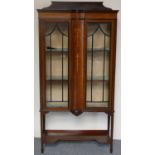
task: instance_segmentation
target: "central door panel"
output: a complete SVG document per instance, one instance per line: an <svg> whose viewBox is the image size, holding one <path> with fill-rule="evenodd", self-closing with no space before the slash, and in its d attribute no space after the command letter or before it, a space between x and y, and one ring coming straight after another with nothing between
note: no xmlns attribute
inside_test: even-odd
<svg viewBox="0 0 155 155"><path fill-rule="evenodd" d="M76 20L72 20L71 25L71 58L70 56L71 60L70 72L72 73L70 76L70 91L69 96L71 104L70 110L71 110L73 114L78 115L82 113L85 107L86 90L85 89L85 79L86 75L85 68L85 47L84 40L85 42L84 35L85 35L84 31L84 24L85 26L84 20L74 19Z"/></svg>

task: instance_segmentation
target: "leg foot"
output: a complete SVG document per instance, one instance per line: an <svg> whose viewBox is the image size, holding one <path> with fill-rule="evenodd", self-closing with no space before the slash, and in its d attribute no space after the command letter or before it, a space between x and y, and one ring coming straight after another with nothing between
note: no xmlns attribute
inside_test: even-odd
<svg viewBox="0 0 155 155"><path fill-rule="evenodd" d="M114 118L114 114L112 114L111 117L111 136L110 149L110 153L114 152L113 151L113 128Z"/></svg>
<svg viewBox="0 0 155 155"><path fill-rule="evenodd" d="M41 144L41 152L43 155L44 151L44 146L45 145Z"/></svg>
<svg viewBox="0 0 155 155"><path fill-rule="evenodd" d="M113 153L113 144L111 142L110 147L110 153Z"/></svg>
<svg viewBox="0 0 155 155"><path fill-rule="evenodd" d="M113 153L113 149L110 149L110 153Z"/></svg>

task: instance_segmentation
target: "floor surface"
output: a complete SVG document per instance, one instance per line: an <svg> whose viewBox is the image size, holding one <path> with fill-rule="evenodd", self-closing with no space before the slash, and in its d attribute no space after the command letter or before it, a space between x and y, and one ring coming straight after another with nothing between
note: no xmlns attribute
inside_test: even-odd
<svg viewBox="0 0 155 155"><path fill-rule="evenodd" d="M117 155L121 155L121 141L119 140L114 140L113 153L111 154L109 151L109 145L103 144L98 144L98 143L93 141L87 142L59 142L52 144L46 145L44 151L44 155ZM40 140L39 138L35 138L34 141L34 155L41 155L40 148Z"/></svg>

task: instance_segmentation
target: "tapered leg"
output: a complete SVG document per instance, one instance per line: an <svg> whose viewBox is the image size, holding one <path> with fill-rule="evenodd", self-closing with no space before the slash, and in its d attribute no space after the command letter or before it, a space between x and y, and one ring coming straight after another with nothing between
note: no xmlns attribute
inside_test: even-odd
<svg viewBox="0 0 155 155"><path fill-rule="evenodd" d="M113 151L113 130L114 118L114 114L112 112L111 119L111 134L110 147L110 153L114 152Z"/></svg>
<svg viewBox="0 0 155 155"><path fill-rule="evenodd" d="M44 147L43 138L43 134L45 130L45 114L41 112L40 116L41 118L41 153L44 153Z"/></svg>

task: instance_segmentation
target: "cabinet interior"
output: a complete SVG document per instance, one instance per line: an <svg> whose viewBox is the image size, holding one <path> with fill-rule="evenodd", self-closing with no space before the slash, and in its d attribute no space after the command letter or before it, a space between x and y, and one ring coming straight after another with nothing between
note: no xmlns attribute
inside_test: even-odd
<svg viewBox="0 0 155 155"><path fill-rule="evenodd" d="M87 23L87 54L86 52L87 58L87 64L86 71L87 69L86 96L86 107L108 107L108 103L109 73L109 64L110 42L110 37L111 27L110 23ZM47 23L46 26L45 38L46 68L46 101L47 107L68 107L68 64L69 66L68 58L69 46L68 23Z"/></svg>

